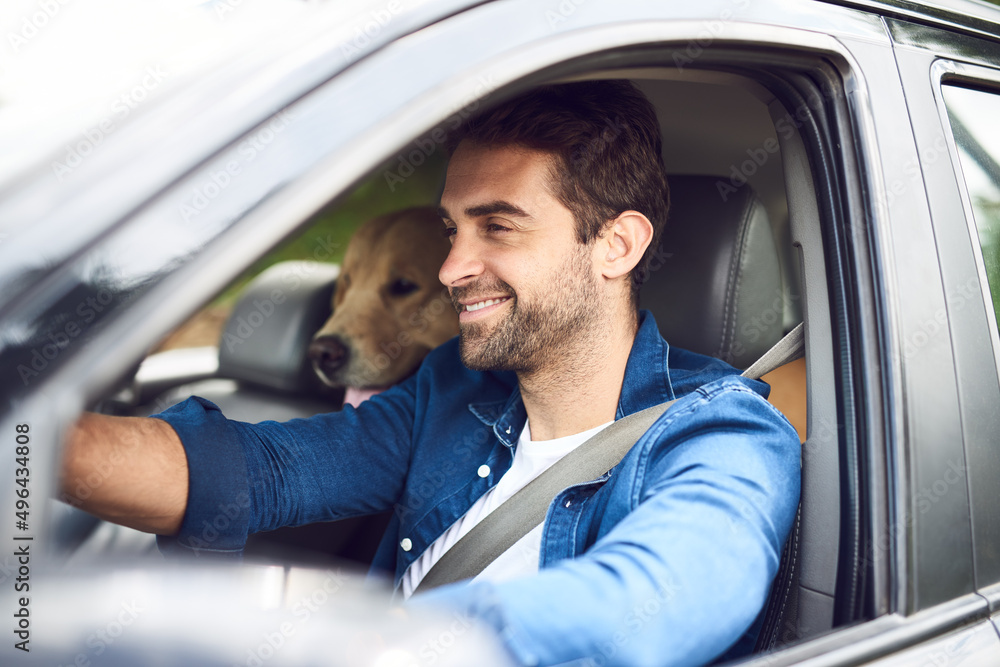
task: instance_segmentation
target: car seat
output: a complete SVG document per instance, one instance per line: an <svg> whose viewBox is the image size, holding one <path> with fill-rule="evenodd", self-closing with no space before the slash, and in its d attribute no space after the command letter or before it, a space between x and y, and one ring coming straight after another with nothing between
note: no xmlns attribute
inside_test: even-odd
<svg viewBox="0 0 1000 667"><path fill-rule="evenodd" d="M312 370L306 354L310 339L332 313L332 296L339 269L337 265L306 261L288 261L273 265L254 278L241 292L219 338L216 369L211 377L178 385L161 397L159 402L172 404L193 395L201 396L217 404L229 419L253 422L268 420L281 421L339 409L343 393L325 387Z"/></svg>
<svg viewBox="0 0 1000 667"><path fill-rule="evenodd" d="M749 366L785 334L782 313L773 313L775 301L784 303L781 269L768 213L750 186L744 184L723 198L717 188L718 176L670 176L671 201L669 218L640 292L640 306L653 312L662 335L673 345L722 359L741 369ZM800 588L798 564L803 549L800 538L801 507L782 555L778 574L772 588L755 650L770 650L799 639L803 628L820 625L809 621L808 602L799 604L806 595ZM803 434L806 425L798 424Z"/></svg>

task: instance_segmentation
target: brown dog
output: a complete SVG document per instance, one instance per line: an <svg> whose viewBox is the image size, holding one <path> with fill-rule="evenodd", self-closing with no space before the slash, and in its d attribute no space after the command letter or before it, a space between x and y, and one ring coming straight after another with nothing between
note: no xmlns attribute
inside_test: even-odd
<svg viewBox="0 0 1000 667"><path fill-rule="evenodd" d="M425 207L408 209L375 218L365 223L355 234L348 245L333 299L333 315L314 337L308 352L317 374L327 385L346 388L344 402L355 406L372 395L404 379L414 371L428 352L458 333L458 318L447 292L438 279L438 272L451 247L444 234L442 220L434 208Z"/></svg>

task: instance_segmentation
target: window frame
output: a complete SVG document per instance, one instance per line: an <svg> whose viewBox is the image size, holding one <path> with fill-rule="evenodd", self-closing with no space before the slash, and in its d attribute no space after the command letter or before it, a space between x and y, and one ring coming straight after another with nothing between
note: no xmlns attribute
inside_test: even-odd
<svg viewBox="0 0 1000 667"><path fill-rule="evenodd" d="M947 149L956 174L965 219L973 245L973 252L983 300L990 326L990 335L998 376L1000 378L1000 329L990 290L974 209L971 199L958 146L948 114L948 110L943 91L945 85L956 85L963 88L983 89L992 86L996 87L996 95L1000 98L1000 70L978 65L974 65L949 59L941 59L934 62L931 69L932 79L937 82L934 88L935 97L947 141ZM995 287L1000 292L1000 284Z"/></svg>
<svg viewBox="0 0 1000 667"><path fill-rule="evenodd" d="M954 85L1000 96L1000 62L996 68L945 58L935 60L931 68L934 95L941 124L947 139L948 154L952 164L978 280L981 302L985 315L995 370L994 383L1000 383L1000 331L989 282L973 205L966 180L960 152L949 117L943 90L946 85ZM993 550L988 545L1000 543L1000 519L993 518L991 511L976 510L977 501L989 493L984 489L1000 481L1000 465L993 465L978 449L970 449L977 443L967 443L967 456L966 467L979 480L978 484L971 475L966 477L969 488L973 537L973 552L976 589L988 600L995 610L1000 603L1000 559L987 560ZM966 378L965 383L970 384L973 380Z"/></svg>

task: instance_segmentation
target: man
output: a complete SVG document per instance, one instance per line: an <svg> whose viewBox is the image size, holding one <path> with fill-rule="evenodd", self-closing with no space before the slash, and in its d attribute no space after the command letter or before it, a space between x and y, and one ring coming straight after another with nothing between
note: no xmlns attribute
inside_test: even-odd
<svg viewBox="0 0 1000 667"><path fill-rule="evenodd" d="M461 336L432 352L412 378L354 409L282 424L229 422L210 402L193 398L152 420L123 420L94 415L82 418L70 440L63 479L67 490L122 439L142 437L144 457L128 462L83 505L100 516L163 535L164 548L238 553L249 532L393 509L395 515L373 566L391 572L398 592L409 597L437 559L478 521L563 455L618 418L674 398L680 399L636 444L616 468L596 480L561 491L544 521L470 583L452 584L413 599L468 611L496 628L514 657L524 664L561 664L590 657L598 664L698 664L747 652L797 506L799 483L799 442L791 425L764 400L765 384L743 379L725 363L668 346L650 314L637 311L637 292L666 215L667 192L655 112L631 83L606 81L573 83L539 89L501 105L465 128L450 161L440 209L453 246L439 274L459 311Z"/></svg>

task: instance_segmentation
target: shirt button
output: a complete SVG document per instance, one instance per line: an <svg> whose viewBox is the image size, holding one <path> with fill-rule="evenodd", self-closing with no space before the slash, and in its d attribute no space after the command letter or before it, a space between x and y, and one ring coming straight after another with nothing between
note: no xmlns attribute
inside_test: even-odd
<svg viewBox="0 0 1000 667"><path fill-rule="evenodd" d="M571 500L566 500L564 507L568 508L571 506L572 502Z"/></svg>
<svg viewBox="0 0 1000 667"><path fill-rule="evenodd" d="M477 473L479 477L484 478L488 477L490 473L490 466L483 464L478 469Z"/></svg>
<svg viewBox="0 0 1000 667"><path fill-rule="evenodd" d="M412 542L409 538L405 538L400 542L400 546L404 551L409 552L412 548Z"/></svg>

